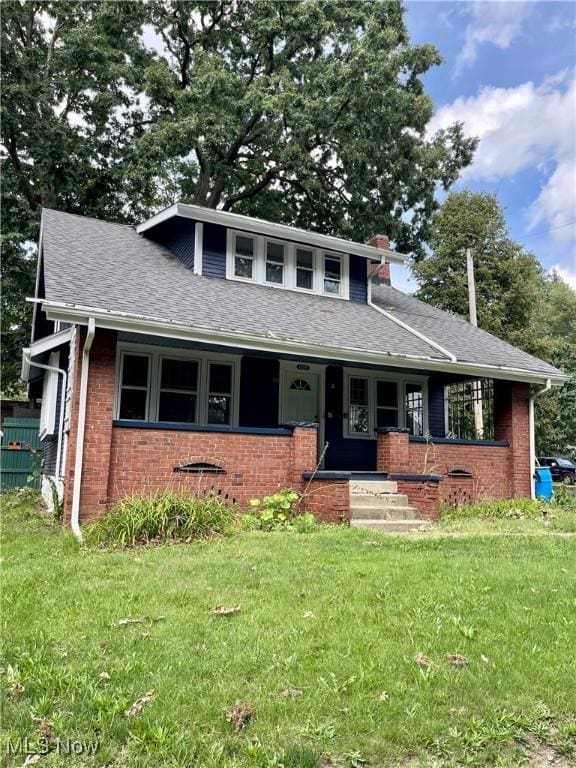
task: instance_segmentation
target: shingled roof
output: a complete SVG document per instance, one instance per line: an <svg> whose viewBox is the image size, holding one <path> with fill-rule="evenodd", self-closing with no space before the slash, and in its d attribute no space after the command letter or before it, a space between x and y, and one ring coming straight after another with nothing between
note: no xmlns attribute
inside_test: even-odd
<svg viewBox="0 0 576 768"><path fill-rule="evenodd" d="M432 363L449 362L446 354L368 305L270 287L196 275L164 247L138 234L133 227L44 209L42 221L42 236L45 306L64 305L68 308L91 308L134 318L147 318L197 330L238 334L258 339L269 339L334 350L334 359L345 359L345 351L382 356L382 364L391 362L385 358L415 357L423 360L418 366L426 370L425 359ZM458 362L517 369L528 374L557 379L564 376L559 370L450 314L434 308L390 287L374 287L373 302L454 355Z"/></svg>

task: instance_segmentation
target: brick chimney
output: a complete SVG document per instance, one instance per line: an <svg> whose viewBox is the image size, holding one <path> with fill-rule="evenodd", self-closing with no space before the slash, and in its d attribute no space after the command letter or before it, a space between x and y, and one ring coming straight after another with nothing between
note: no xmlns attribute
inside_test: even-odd
<svg viewBox="0 0 576 768"><path fill-rule="evenodd" d="M386 235L378 234L371 237L366 244L380 250L390 250L390 243L389 239ZM380 266L380 268L372 278L388 285L391 285L390 265L388 262ZM370 262L368 268L370 272L377 266L378 262Z"/></svg>

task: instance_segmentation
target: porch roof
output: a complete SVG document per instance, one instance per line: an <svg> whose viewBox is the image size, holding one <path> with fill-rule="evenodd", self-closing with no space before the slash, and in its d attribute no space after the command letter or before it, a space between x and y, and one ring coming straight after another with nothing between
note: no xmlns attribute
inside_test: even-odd
<svg viewBox="0 0 576 768"><path fill-rule="evenodd" d="M487 371L482 375L499 377L497 369L504 378L565 380L565 375L559 370L469 325L466 321L426 305L394 289L375 288L373 298L384 309L457 357L456 362L370 305L269 287L196 275L160 245L139 235L133 227L44 209L42 224L42 257L44 261L45 309L51 318L85 323L90 315L97 317L97 324L137 330L139 325L148 332L164 328L166 335L186 334L233 345L269 345L271 349L292 347L295 354L319 354L319 350L336 359L381 359L382 364L419 365L424 369L467 372L471 365Z"/></svg>

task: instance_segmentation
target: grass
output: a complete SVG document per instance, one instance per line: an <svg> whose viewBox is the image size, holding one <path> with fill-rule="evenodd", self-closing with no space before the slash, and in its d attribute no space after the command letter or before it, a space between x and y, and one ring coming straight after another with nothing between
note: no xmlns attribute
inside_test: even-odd
<svg viewBox="0 0 576 768"><path fill-rule="evenodd" d="M23 765L24 755L7 756L8 746L27 736L32 752L50 744L41 766L192 766L200 768L271 768L489 765L506 766L574 765L576 695L574 646L576 633L576 537L526 529L526 519L505 521L523 535L456 536L440 534L388 537L342 527L321 527L309 534L249 532L226 538L121 551L82 549L54 523L36 516L29 501L3 504L2 752L6 765ZM238 732L226 718L236 704L253 707L253 715ZM97 754L65 755L66 739L99 743ZM131 718L122 713L153 691ZM226 616L213 613L217 606L240 609ZM463 667L447 654L465 656Z"/></svg>

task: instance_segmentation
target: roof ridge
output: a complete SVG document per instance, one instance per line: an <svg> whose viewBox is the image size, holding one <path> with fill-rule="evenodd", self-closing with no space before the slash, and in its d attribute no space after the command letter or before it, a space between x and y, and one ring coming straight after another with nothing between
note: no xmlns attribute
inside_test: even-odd
<svg viewBox="0 0 576 768"><path fill-rule="evenodd" d="M92 216L64 211L46 206L42 206L41 211L42 215L46 212L55 213L61 215L68 216L99 223L113 226L124 227L131 229L135 232L135 224L131 224L111 221Z"/></svg>

